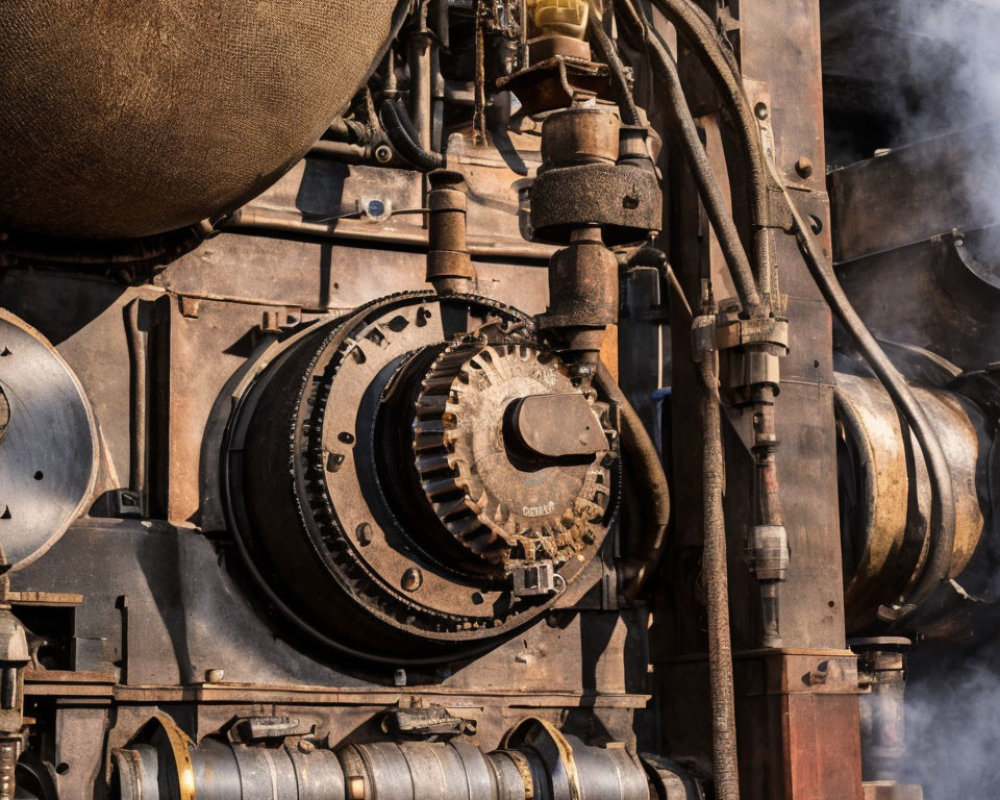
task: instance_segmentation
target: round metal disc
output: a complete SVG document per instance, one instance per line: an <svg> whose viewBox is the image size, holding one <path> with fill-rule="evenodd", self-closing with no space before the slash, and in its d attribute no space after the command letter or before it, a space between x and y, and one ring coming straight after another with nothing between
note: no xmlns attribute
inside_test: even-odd
<svg viewBox="0 0 1000 800"><path fill-rule="evenodd" d="M96 479L98 446L93 415L77 377L48 341L27 323L0 309L0 390L9 410L8 423L0 441L0 565L19 569L39 557L56 541L89 501Z"/></svg>

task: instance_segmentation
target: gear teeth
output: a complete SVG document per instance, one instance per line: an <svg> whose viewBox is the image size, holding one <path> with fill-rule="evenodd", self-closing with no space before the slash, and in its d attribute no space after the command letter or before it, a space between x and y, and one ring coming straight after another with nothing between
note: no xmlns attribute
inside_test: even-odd
<svg viewBox="0 0 1000 800"><path fill-rule="evenodd" d="M435 416L439 417L444 413L449 401L448 395L422 395L416 406L416 415L418 419L422 419Z"/></svg>
<svg viewBox="0 0 1000 800"><path fill-rule="evenodd" d="M447 477L435 480L423 481L423 487L425 492L432 502L439 502L440 498L449 496L462 491L459 485L456 477Z"/></svg>
<svg viewBox="0 0 1000 800"><path fill-rule="evenodd" d="M416 465L418 472L422 477L426 476L430 476L450 469L449 458L445 455L437 452L432 454L418 457L416 460Z"/></svg>
<svg viewBox="0 0 1000 800"><path fill-rule="evenodd" d="M479 418L477 396L479 392L494 393L509 381L537 381L560 368L553 355L522 338L498 341L488 333L461 338L439 354L423 379L416 403L413 436L415 463L422 487L437 517L455 540L489 562L504 567L513 558L530 561L548 557L561 564L603 534L603 518L610 494L604 469L596 467L587 473L580 494L558 517L515 512L511 505L492 495L480 476L487 474L488 463L479 464L472 461L472 439L486 421ZM492 443L479 456L494 455Z"/></svg>

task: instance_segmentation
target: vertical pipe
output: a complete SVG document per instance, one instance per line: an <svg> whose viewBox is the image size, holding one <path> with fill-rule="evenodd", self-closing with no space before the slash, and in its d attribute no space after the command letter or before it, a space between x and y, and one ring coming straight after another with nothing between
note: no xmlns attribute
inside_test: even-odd
<svg viewBox="0 0 1000 800"><path fill-rule="evenodd" d="M424 24L420 29L413 31L408 40L410 79L410 115L419 138L419 144L425 151L433 150L431 139L432 70L431 65L431 35Z"/></svg>
<svg viewBox="0 0 1000 800"><path fill-rule="evenodd" d="M147 513L147 469L148 373L147 334L141 330L140 321L141 300L135 299L127 307L126 330L131 372L131 409L132 415L130 437L130 477L129 486L138 496L138 504L143 514Z"/></svg>
<svg viewBox="0 0 1000 800"><path fill-rule="evenodd" d="M389 99L395 99L398 93L398 88L396 71L395 66L395 42L390 44L387 50L384 63L386 72L385 77L384 92L384 96Z"/></svg>
<svg viewBox="0 0 1000 800"><path fill-rule="evenodd" d="M762 646L766 648L781 648L780 611L777 584L785 580L789 555L780 498L776 452L778 444L774 416L775 389L772 384L760 383L752 388L753 444L752 448L756 471L757 521L753 528L752 542L753 568L759 584L763 618Z"/></svg>
<svg viewBox="0 0 1000 800"><path fill-rule="evenodd" d="M430 117L430 145L429 149L435 152L441 152L444 148L444 118L445 96L445 80L441 70L440 57L440 48L432 43L431 50L430 66L431 74L431 102L429 111Z"/></svg>

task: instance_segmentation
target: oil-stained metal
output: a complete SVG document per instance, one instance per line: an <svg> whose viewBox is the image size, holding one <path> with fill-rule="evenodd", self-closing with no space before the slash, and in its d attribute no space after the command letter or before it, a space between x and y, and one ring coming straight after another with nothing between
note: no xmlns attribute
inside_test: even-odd
<svg viewBox="0 0 1000 800"><path fill-rule="evenodd" d="M463 175L457 171L437 170L428 174L429 185L428 200L429 211L428 222L429 247L427 258L427 281L432 284L439 293L464 293L475 290L476 272L469 254L466 236L466 222L468 189Z"/></svg>
<svg viewBox="0 0 1000 800"><path fill-rule="evenodd" d="M428 369L416 401L412 443L421 484L430 508L455 540L485 562L503 570L520 561L553 560L557 568L582 555L603 538L612 495L612 431L606 432L591 408L594 403L577 390L554 355L522 338L498 339L486 346L474 336L471 341L459 342L443 351ZM521 398L553 395L574 398L573 407L582 403L590 417L576 416L574 434L586 434L589 423L597 448L575 460L532 454L509 444L507 433Z"/></svg>
<svg viewBox="0 0 1000 800"><path fill-rule="evenodd" d="M508 420L508 426L515 438L515 446L523 447L525 451L537 458L548 459L590 456L608 450L608 441L600 421L591 405L583 394L575 392L537 395L529 395L511 405L505 415Z"/></svg>
<svg viewBox="0 0 1000 800"><path fill-rule="evenodd" d="M272 596L289 598L282 612L323 641L337 640L378 657L442 654L448 649L498 638L534 619L555 598L510 597L508 567L514 561L556 558L563 586L572 583L606 537L612 510L612 481L605 449L580 463L520 462L504 444L507 405L528 394L576 391L556 360L525 337L505 341L503 329L527 326L527 319L512 309L471 296L416 293L387 299L314 331L288 348L245 397L230 440L230 493L233 518L257 580ZM368 526L364 543L353 535Z"/></svg>
<svg viewBox="0 0 1000 800"><path fill-rule="evenodd" d="M116 793L125 800L157 800L156 786L178 786L181 797L246 800L260 796L283 800L364 800L387 796L408 800L442 796L458 800L528 800L547 797L562 800L592 796L607 800L649 800L650 792L642 769L624 748L590 748L575 737L562 735L552 724L530 717L506 735L502 748L488 753L464 741L441 742L413 741L400 743L385 741L348 745L335 751L313 745L308 738L286 740L280 748L249 748L208 737L196 746L168 718L157 718L127 747L114 751Z"/></svg>
<svg viewBox="0 0 1000 800"><path fill-rule="evenodd" d="M542 166L530 189L530 232L535 240L568 244L551 258L549 268L549 305L538 326L561 351L579 376L588 380L593 375L606 328L618 319L618 264L608 246L644 238L660 226L659 188L655 172L636 161L632 152L619 163L621 123L608 108L573 107L549 114L542 128Z"/></svg>
<svg viewBox="0 0 1000 800"><path fill-rule="evenodd" d="M592 375L603 343L606 328L618 320L618 263L614 255L605 245L598 227L582 227L576 229L568 246L555 254L549 262L549 305L545 313L538 318L538 326L574 365L580 375Z"/></svg>
<svg viewBox="0 0 1000 800"><path fill-rule="evenodd" d="M542 127L542 147L543 163L530 189L531 203L530 222L534 240L562 244L570 242L573 231L582 227L599 227L607 245L616 245L639 241L661 227L661 197L657 177L651 166L635 159L629 150L625 159L620 159L620 121L610 110L604 107L559 110L548 116Z"/></svg>
<svg viewBox="0 0 1000 800"><path fill-rule="evenodd" d="M580 60L558 53L538 61L526 68L498 80L498 86L514 93L522 104L526 112L533 115L559 108L565 108L575 102L594 99L613 100L614 92L609 68L604 64Z"/></svg>
<svg viewBox="0 0 1000 800"><path fill-rule="evenodd" d="M892 602L918 579L928 553L930 487L923 457L911 434L900 427L900 416L882 386L874 379L837 372L837 415L841 436L840 477L843 514L842 524L848 580L845 599L849 630L859 632L870 630L880 605ZM914 387L914 392L938 433L949 464L955 491L956 525L949 577L958 579L979 545L984 523L982 473L978 466L981 450L993 440L984 416L974 404L958 395Z"/></svg>

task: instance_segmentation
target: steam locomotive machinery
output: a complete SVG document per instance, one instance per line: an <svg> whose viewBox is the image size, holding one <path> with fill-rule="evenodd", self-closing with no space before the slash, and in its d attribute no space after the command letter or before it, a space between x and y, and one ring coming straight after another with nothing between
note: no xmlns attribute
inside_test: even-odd
<svg viewBox="0 0 1000 800"><path fill-rule="evenodd" d="M967 634L971 600L992 600L995 378L961 325L944 355L934 314L887 308L878 285L842 266L846 294L829 257L860 252L851 231L876 213L850 192L862 168L834 173L835 239L824 182L819 3L535 0L210 2L193 9L173 0L56 12L19 0L0 23L0 564L0 800L424 800L625 800L911 798L920 795L901 772L903 654L915 641Z"/></svg>
<svg viewBox="0 0 1000 800"><path fill-rule="evenodd" d="M599 355L612 339L619 311L617 248L642 244L661 224L660 193L643 126L622 127L604 64L592 63L582 35L555 37L587 55L584 72L604 97L559 98L523 155L539 172L522 219L536 245L520 240L516 174L467 122L466 102L424 92L460 91L470 52L458 40L485 10L376 7L372 25L358 25L361 5L345 3L319 27L310 27L320 9L223 4L185 27L163 6L144 26L127 24L112 37L116 16L78 21L95 69L54 75L81 98L73 136L55 133L71 104L22 104L9 110L4 305L18 312L5 317L3 386L9 410L4 455L7 514L19 531L4 538L6 591L3 795L157 797L646 797L695 784L668 767L639 761L632 720L645 701L644 667L626 666L624 654L644 641L643 619L632 604L666 530L668 498L655 446ZM45 43L65 36L67 19L32 24L26 3L3 35L21 39L5 50L5 82L16 93L30 69L54 68ZM475 111L495 129L505 101L492 83L509 72L520 31L513 16L489 29L489 103ZM365 88L308 156L256 206L239 207L292 164L361 80ZM484 257L483 235L469 247L467 217L481 214L512 242ZM658 502L623 521L623 498L629 481L657 488ZM30 135L47 109L46 136L61 143L42 164ZM178 120L171 117L197 73L208 88ZM537 80L526 69L515 75L528 91L554 82L558 69ZM236 91L221 75L245 64L247 85ZM149 71L139 75L116 59L139 52ZM249 36L233 53L219 24ZM267 67L268 51L289 57L285 73ZM121 111L119 124L103 117L109 96ZM444 125L456 132L441 157Z"/></svg>

